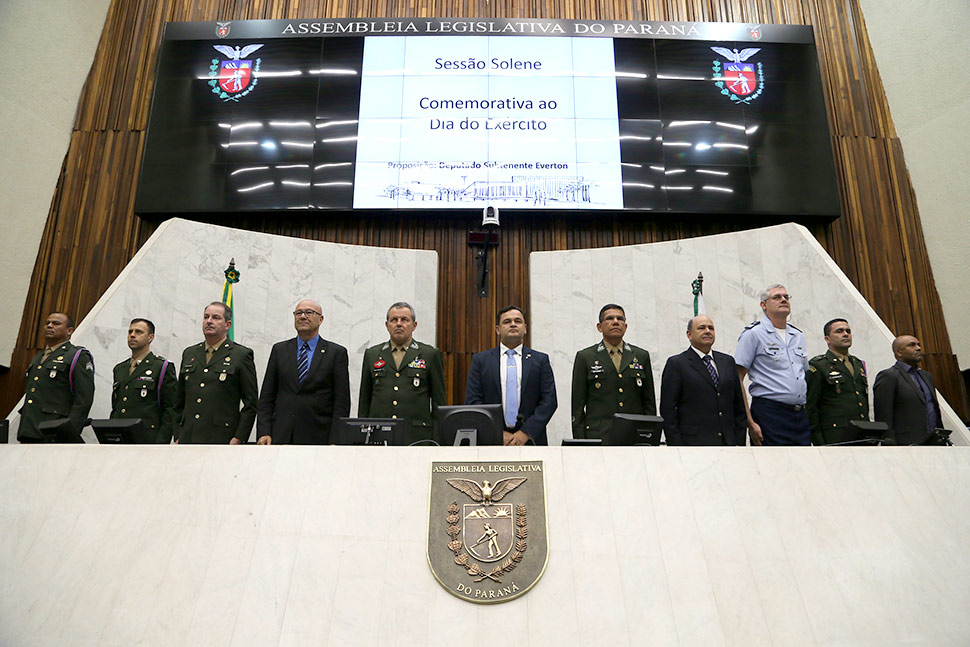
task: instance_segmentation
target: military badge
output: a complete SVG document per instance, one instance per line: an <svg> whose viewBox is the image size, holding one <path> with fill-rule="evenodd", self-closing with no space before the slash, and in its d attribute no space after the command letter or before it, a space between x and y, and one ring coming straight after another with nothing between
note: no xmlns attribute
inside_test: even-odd
<svg viewBox="0 0 970 647"><path fill-rule="evenodd" d="M225 101L237 101L251 92L257 85L261 59L246 59L246 57L261 48L264 44L253 44L240 47L233 47L225 45L213 45L214 49L224 55L226 59L212 59L209 68L209 84L211 91Z"/></svg>
<svg viewBox="0 0 970 647"><path fill-rule="evenodd" d="M762 63L745 62L750 58L762 50L761 48L729 49L722 47L710 47L715 52L729 61L725 63L716 58L712 63L713 78L722 95L739 104L748 104L760 96L764 88L764 71Z"/></svg>
<svg viewBox="0 0 970 647"><path fill-rule="evenodd" d="M420 377L415 376L413 380L413 384L415 388L419 388L420 386Z"/></svg>
<svg viewBox="0 0 970 647"><path fill-rule="evenodd" d="M383 359L379 359L373 364L373 368L378 369L383 368L386 364L386 363Z"/></svg>
<svg viewBox="0 0 970 647"><path fill-rule="evenodd" d="M432 462L428 549L429 564L435 579L452 594L467 601L478 603L496 603L510 600L525 594L543 574L548 558L547 525L542 461L508 461L504 462Z"/></svg>
<svg viewBox="0 0 970 647"><path fill-rule="evenodd" d="M142 388L141 393L141 397L143 398L147 397L147 388Z"/></svg>
<svg viewBox="0 0 970 647"><path fill-rule="evenodd" d="M217 37L221 38L225 38L229 35L231 26L230 22L217 22L216 33Z"/></svg>
<svg viewBox="0 0 970 647"><path fill-rule="evenodd" d="M749 36L751 39L756 41L761 39L762 37L761 25L750 25L748 29Z"/></svg>
<svg viewBox="0 0 970 647"><path fill-rule="evenodd" d="M421 369L426 369L426 364L425 360L419 358L415 358L412 362L408 364L408 368Z"/></svg>
<svg viewBox="0 0 970 647"><path fill-rule="evenodd" d="M227 374L225 373L221 373L219 376L219 381L221 382L225 382L227 378Z"/></svg>
<svg viewBox="0 0 970 647"><path fill-rule="evenodd" d="M56 369L52 369L49 374L50 379L54 379L55 378L57 374L57 370Z"/></svg>

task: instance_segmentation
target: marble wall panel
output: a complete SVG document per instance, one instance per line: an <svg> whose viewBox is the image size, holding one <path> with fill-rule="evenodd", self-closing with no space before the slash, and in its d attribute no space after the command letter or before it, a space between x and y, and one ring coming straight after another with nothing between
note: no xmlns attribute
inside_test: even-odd
<svg viewBox="0 0 970 647"><path fill-rule="evenodd" d="M625 307L629 325L625 340L649 350L658 400L661 371L668 357L686 349L685 324L693 314L692 282L700 271L704 273L704 303L717 328L716 350L733 354L742 328L760 317L759 294L768 284L783 283L793 296L790 323L804 331L810 356L826 351L822 330L824 323L837 316L848 318L854 332L853 353L867 362L871 386L877 372L895 363L891 349L892 333L807 229L794 223L769 227L704 237L631 246L532 253L530 257L531 344L550 355L560 404L548 430L549 444L559 444L562 438L570 436L570 399L572 363L577 351L601 339L595 328L599 309L606 303L617 303ZM970 444L966 429L953 409L940 398L945 427L954 430L953 442Z"/></svg>
<svg viewBox="0 0 970 647"><path fill-rule="evenodd" d="M252 232L173 218L160 226L77 327L72 340L92 351L96 367L96 392L91 418L107 418L110 412L111 372L114 365L129 356L125 338L129 319L144 316L157 325L152 351L178 363L183 348L202 341L201 314L208 302L221 300L224 270L233 257L242 280L234 286L235 341L253 348L260 385L272 344L294 336L292 310L302 297L320 301L325 316L320 335L348 348L351 379L352 403L356 403L363 350L388 338L383 321L388 306L395 301L409 301L422 317L416 339L435 344L437 292L427 287L437 285L438 259L437 252L335 244ZM19 422L18 405L11 415L11 442L16 442L16 428ZM89 427L82 435L89 442L97 442Z"/></svg>

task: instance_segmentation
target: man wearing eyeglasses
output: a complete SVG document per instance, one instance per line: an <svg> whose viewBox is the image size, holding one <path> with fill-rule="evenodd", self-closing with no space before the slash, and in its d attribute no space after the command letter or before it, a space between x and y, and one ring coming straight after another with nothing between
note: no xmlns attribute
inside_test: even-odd
<svg viewBox="0 0 970 647"><path fill-rule="evenodd" d="M750 379L751 404L745 399L751 445L811 445L811 428L805 407L807 390L805 375L809 365L804 336L801 331L786 322L791 312L790 297L784 285L774 284L763 290L760 296L760 304L764 317L745 327L740 336L735 354L739 378L743 381L746 374Z"/></svg>
<svg viewBox="0 0 970 647"><path fill-rule="evenodd" d="M297 337L276 343L272 348L259 398L257 429L258 444L329 444L331 430L340 418L349 416L350 406L348 355L345 347L319 337L319 329L324 319L320 304L309 299L298 302L293 314Z"/></svg>

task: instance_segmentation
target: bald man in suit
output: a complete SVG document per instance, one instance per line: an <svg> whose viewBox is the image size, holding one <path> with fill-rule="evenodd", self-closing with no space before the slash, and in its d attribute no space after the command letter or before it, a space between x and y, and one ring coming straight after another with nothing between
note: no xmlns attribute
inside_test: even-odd
<svg viewBox="0 0 970 647"><path fill-rule="evenodd" d="M297 337L276 343L272 348L259 398L257 430L258 444L327 444L332 442L331 433L341 418L349 416L350 406L348 355L345 347L319 337L319 329L324 319L320 304L310 299L304 299L298 303L293 314Z"/></svg>

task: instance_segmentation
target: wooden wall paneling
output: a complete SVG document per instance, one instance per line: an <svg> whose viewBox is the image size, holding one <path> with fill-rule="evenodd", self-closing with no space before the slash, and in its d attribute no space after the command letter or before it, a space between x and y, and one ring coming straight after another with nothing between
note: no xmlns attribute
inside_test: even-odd
<svg viewBox="0 0 970 647"><path fill-rule="evenodd" d="M424 0L418 3L389 0L114 0L109 8L98 50L79 102L75 127L41 242L11 370L0 378L0 409L9 410L23 392L22 369L40 343L40 321L51 309L65 309L81 319L157 226L132 216L132 205L164 21L361 17L431 17L438 16L621 20L693 20L814 25L845 215L832 223L808 223L811 231L894 331L917 333L928 351L927 361L946 397L968 417L965 395L949 342L919 222L918 210L857 0L640 0L630 3L611 0L583 3L550 0L526 2L471 0ZM496 343L492 324L496 309L513 301L528 305L528 255L531 251L637 244L740 230L773 223L767 216L730 221L721 217L627 214L588 218L556 214L503 218L501 246L491 254L490 297L480 300L474 292L476 266L464 236L477 218L438 214L340 214L302 220L290 215L239 215L231 224L251 230L336 242L438 250L439 256L438 342L444 354L450 402L461 402L471 354ZM228 217L210 221L228 224Z"/></svg>

